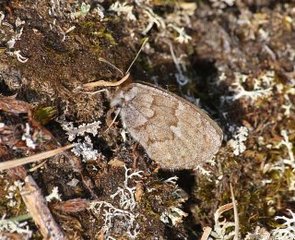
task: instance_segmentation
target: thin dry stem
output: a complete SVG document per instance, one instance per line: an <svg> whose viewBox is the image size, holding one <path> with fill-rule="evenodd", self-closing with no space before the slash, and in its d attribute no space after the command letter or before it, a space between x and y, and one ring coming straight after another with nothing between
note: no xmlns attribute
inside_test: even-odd
<svg viewBox="0 0 295 240"><path fill-rule="evenodd" d="M27 157L11 160L3 162L0 163L0 171L1 171L13 168L19 166L34 162L46 159L54 156L63 152L68 149L72 148L76 144L72 144L52 150L44 152Z"/></svg>
<svg viewBox="0 0 295 240"><path fill-rule="evenodd" d="M122 75L120 76L124 76L124 73L121 71L123 70L121 70L113 64L105 59L101 57L100 56L98 60L105 63L109 65L116 70Z"/></svg>
<svg viewBox="0 0 295 240"><path fill-rule="evenodd" d="M203 229L204 231L200 240L207 240L209 237L212 230L212 228L208 227L206 227Z"/></svg>
<svg viewBox="0 0 295 240"><path fill-rule="evenodd" d="M235 233L234 240L238 240L239 238L239 220L237 206L236 201L234 195L232 184L230 184L230 187L232 202L234 214L235 231Z"/></svg>

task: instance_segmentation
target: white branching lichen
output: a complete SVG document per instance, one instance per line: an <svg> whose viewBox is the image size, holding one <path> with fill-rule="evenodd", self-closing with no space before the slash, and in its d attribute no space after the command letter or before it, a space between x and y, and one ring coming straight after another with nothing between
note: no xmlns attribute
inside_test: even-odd
<svg viewBox="0 0 295 240"><path fill-rule="evenodd" d="M111 196L112 199L116 199L114 198L119 197L119 206L124 209L134 210L135 206L136 206L135 193L136 187L129 187L128 185L128 181L135 177L142 178L142 175L143 171L139 171L131 173L129 173L133 170L127 168L124 164L125 174L125 178L123 187L118 187L117 191L113 194Z"/></svg>
<svg viewBox="0 0 295 240"><path fill-rule="evenodd" d="M84 17L89 13L91 6L91 5L84 2L82 2L80 7L79 11L72 13L71 16L73 19L77 18Z"/></svg>
<svg viewBox="0 0 295 240"><path fill-rule="evenodd" d="M249 133L248 134L248 130L245 126L241 126L236 129L234 134L233 135L233 139L229 140L228 142L229 146L233 149L233 154L236 156L240 155L242 153L246 150L246 146L244 142L246 141Z"/></svg>
<svg viewBox="0 0 295 240"><path fill-rule="evenodd" d="M287 102L289 103L282 105L282 107L284 110L284 114L286 117L290 117L291 113L291 109L294 107L292 103L291 102Z"/></svg>
<svg viewBox="0 0 295 240"><path fill-rule="evenodd" d="M114 223L119 224L120 224L126 228L126 232L127 236L131 239L136 239L136 238L139 233L139 226L136 220L137 215L135 215L129 211L120 209L114 206L110 203L105 201L93 201L90 205L89 209L97 216L100 217L102 216L104 220L103 226L101 229L102 234L103 232L104 239L116 239L111 236L111 229L113 229L114 225Z"/></svg>
<svg viewBox="0 0 295 240"><path fill-rule="evenodd" d="M86 124L84 123L78 126L79 127L74 127L72 122L70 122L62 123L61 125L63 129L64 131L65 129L67 136L68 134L68 140L71 142L77 138L79 136L83 136L86 134L84 133L89 133L95 136L98 134L98 129L100 128L101 122L99 121L95 121L92 123Z"/></svg>
<svg viewBox="0 0 295 240"><path fill-rule="evenodd" d="M93 148L93 144L91 139L89 135L86 134L90 134L94 137L97 136L101 123L100 121L95 121L92 123L86 124L84 123L78 126L79 127L74 127L73 123L71 122L63 122L61 125L63 129L64 131L65 129L67 136L68 134L68 140L72 142L78 137L80 137L83 139L78 139L76 144L72 151L76 156L81 156L83 161L96 160L98 156L98 151Z"/></svg>
<svg viewBox="0 0 295 240"><path fill-rule="evenodd" d="M173 45L170 43L169 42L169 46L172 58L174 63L177 70L177 73L175 75L177 83L181 86L182 86L186 85L189 81L189 78L184 74L187 70L186 68L186 64L183 62L181 57L176 57L173 49Z"/></svg>
<svg viewBox="0 0 295 240"><path fill-rule="evenodd" d="M274 170L279 172L282 176L283 173L285 173L286 169L292 169L293 173L295 172L295 159L293 151L293 144L289 139L288 133L286 130L282 130L281 132L281 136L284 138L274 147L277 149L282 147L282 146L286 148L288 153L288 157L286 158L281 157L273 164L269 165L267 170L270 171Z"/></svg>
<svg viewBox="0 0 295 240"><path fill-rule="evenodd" d="M105 10L102 6L98 4L97 6L93 11L93 13L97 14L100 18L101 19L103 19L105 16Z"/></svg>
<svg viewBox="0 0 295 240"><path fill-rule="evenodd" d="M20 50L15 50L17 51L9 52L8 51L8 55L12 56L16 56L17 60L22 63L26 63L28 60L28 58L23 56L24 55L22 55Z"/></svg>
<svg viewBox="0 0 295 240"><path fill-rule="evenodd" d="M217 80L216 83L218 86L223 82L226 80L227 80L227 76L226 75L223 71L219 69L219 75Z"/></svg>
<svg viewBox="0 0 295 240"><path fill-rule="evenodd" d="M27 225L27 222L24 222L20 223L16 221L7 219L4 218L6 217L4 214L0 220L0 232L4 232L17 233L22 234L25 238L23 239L29 239L32 235L33 232L31 231Z"/></svg>
<svg viewBox="0 0 295 240"><path fill-rule="evenodd" d="M0 12L0 27L2 24L3 19L4 21L5 15L1 10Z"/></svg>
<svg viewBox="0 0 295 240"><path fill-rule="evenodd" d="M287 87L285 94L284 92L284 98L285 102L282 106L282 109L284 109L284 116L288 117L288 118L292 115L291 112L294 108L294 105L292 101L289 96L289 94L292 95L292 90L293 92L293 96L294 94L295 87L294 86L290 86L289 90ZM284 87L281 88L284 89Z"/></svg>
<svg viewBox="0 0 295 240"><path fill-rule="evenodd" d="M49 15L53 17L57 17L62 16L61 11L61 2L58 0L50 0L49 5L50 3L50 7L48 11Z"/></svg>
<svg viewBox="0 0 295 240"><path fill-rule="evenodd" d="M25 131L24 134L23 134L21 139L26 142L26 146L32 149L35 149L36 148L36 144L32 137L31 132L30 134L31 129L29 123L26 123Z"/></svg>
<svg viewBox="0 0 295 240"><path fill-rule="evenodd" d="M45 197L46 201L49 202L50 202L55 199L55 200L62 201L61 196L59 192L58 188L57 186L53 188L50 194Z"/></svg>
<svg viewBox="0 0 295 240"><path fill-rule="evenodd" d="M254 229L256 230L252 233L247 233L247 234L245 238L245 240L271 240L271 234L264 228L262 228L258 226Z"/></svg>
<svg viewBox="0 0 295 240"><path fill-rule="evenodd" d="M170 27L175 30L178 34L178 38L177 36L176 41L177 41L182 44L182 43L186 43L185 44L189 42L192 38L192 37L188 35L185 31L184 27L178 27L173 24L169 24L168 27Z"/></svg>
<svg viewBox="0 0 295 240"><path fill-rule="evenodd" d="M22 190L24 183L18 180L16 181L14 181L12 185L7 181L7 185L5 187L6 192L7 190L7 194L5 196L6 200L7 198L8 200L7 206L14 208L18 204L17 199L17 197L16 197L20 190Z"/></svg>
<svg viewBox="0 0 295 240"><path fill-rule="evenodd" d="M93 201L90 205L89 209L99 218L103 217L104 221L101 231L105 239L114 239L111 235L115 225L124 228L126 234L130 239L134 239L138 236L140 227L136 220L139 214L133 214L136 206L135 193L136 187L129 187L129 181L136 177L141 179L142 175L142 171L133 172L124 165L125 171L125 178L124 182L123 187L118 187L118 190L113 194L111 196L112 199L118 198L119 206L115 206L107 201Z"/></svg>
<svg viewBox="0 0 295 240"><path fill-rule="evenodd" d="M212 172L208 170L207 170L201 165L199 165L195 167L195 170L202 175L208 178L206 179L209 181L211 181L210 177L212 176Z"/></svg>
<svg viewBox="0 0 295 240"><path fill-rule="evenodd" d="M275 220L281 220L285 222L278 228L274 229L271 233L272 236L274 240L290 240L295 239L295 213L288 209L288 210L290 214L290 218L289 218L285 216L277 216L276 215Z"/></svg>
<svg viewBox="0 0 295 240"><path fill-rule="evenodd" d="M177 182L179 178L176 176L172 176L174 177L171 177L165 180L164 182L169 184L173 184L173 185L177 186Z"/></svg>
<svg viewBox="0 0 295 240"><path fill-rule="evenodd" d="M87 162L85 161L96 160L98 156L98 151L94 149L93 148L93 144L90 137L89 136L85 136L84 139L84 141L80 141L79 139L78 143L75 146L71 151L77 156L81 156L82 157L82 161Z"/></svg>
<svg viewBox="0 0 295 240"><path fill-rule="evenodd" d="M235 1L236 0L208 0L212 3L212 7L222 9L226 8L227 6L231 6L230 7L234 5Z"/></svg>
<svg viewBox="0 0 295 240"><path fill-rule="evenodd" d="M293 143L289 141L289 137L287 131L282 129L281 134L283 138L283 140L276 146L279 147L284 146L286 147L288 152L288 157L290 158L284 159L284 163L287 165L289 165L295 172L295 160L293 150Z"/></svg>
<svg viewBox="0 0 295 240"><path fill-rule="evenodd" d="M28 62L28 58L27 58L22 55L20 50L15 50L14 48L15 42L21 40L21 35L22 37L24 27L25 21L22 21L18 16L17 19L15 21L15 27L3 21L4 19L2 15L1 16L1 24L8 26L14 34L13 35L6 43L7 51L6 53L11 56L15 56L19 62L24 63Z"/></svg>
<svg viewBox="0 0 295 240"><path fill-rule="evenodd" d="M166 29L166 24L163 18L162 18L153 12L152 8L148 7L149 6L144 6L144 10L143 11L144 15L148 16L148 20L147 21L148 23L144 30L142 32L143 35L145 35L151 30L154 25L158 26L156 27L162 30Z"/></svg>
<svg viewBox="0 0 295 240"><path fill-rule="evenodd" d="M163 223L167 224L171 224L174 226L183 222L183 219L189 215L181 209L180 208L182 203L186 201L186 198L182 197L180 192L181 192L177 184L178 177L176 175L165 180L164 183L173 185L175 189L172 194L174 196L179 200L177 204L178 205L171 206L161 213L160 219Z"/></svg>
<svg viewBox="0 0 295 240"><path fill-rule="evenodd" d="M273 71L268 71L259 77L254 79L254 83L253 90L246 90L243 85L244 84L248 81L249 76L239 73L235 73L235 81L231 85L228 90L234 95L225 97L224 96L225 100L231 101L235 101L239 99L244 98L248 99L251 101L255 101L259 98L264 97L268 97L272 95L273 93L273 88L275 85L274 78L275 80L275 72Z"/></svg>
<svg viewBox="0 0 295 240"><path fill-rule="evenodd" d="M136 21L137 20L134 14L133 13L133 6L129 5L128 6L126 2L122 3L119 3L121 2L117 1L111 5L109 9L111 11L112 11L116 12L118 16L122 15L122 14L126 15L127 19L128 20L132 21Z"/></svg>
<svg viewBox="0 0 295 240"><path fill-rule="evenodd" d="M215 223L213 230L212 230L209 238L207 239L210 240L214 240L212 239L221 240L232 240L235 234L234 227L235 229L235 223L233 222L227 222L225 218L223 221L220 221L220 218L223 212L228 211L226 210L219 210L223 208L222 207L216 211L214 215L214 219Z"/></svg>
<svg viewBox="0 0 295 240"><path fill-rule="evenodd" d="M172 225L175 226L180 223L183 222L183 218L187 217L189 215L179 208L175 207L171 207L169 208L161 214L160 219L163 223L168 224L171 222Z"/></svg>
<svg viewBox="0 0 295 240"><path fill-rule="evenodd" d="M248 232L243 239L248 240L295 240L295 214L291 210L287 209L290 213L290 217L282 216L276 216L274 220L279 220L284 222L276 228L269 232L264 228L257 226L253 232ZM233 222L227 222L226 220L219 222L218 218L221 216L215 213L215 224L214 229L211 233L209 240L232 240L234 236L234 232L231 229L235 227Z"/></svg>

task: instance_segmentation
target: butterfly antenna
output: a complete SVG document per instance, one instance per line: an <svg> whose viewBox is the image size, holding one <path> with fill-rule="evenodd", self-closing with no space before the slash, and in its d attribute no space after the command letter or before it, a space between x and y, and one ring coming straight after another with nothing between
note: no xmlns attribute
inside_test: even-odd
<svg viewBox="0 0 295 240"><path fill-rule="evenodd" d="M121 108L117 110L116 113L115 117L114 118L108 127L104 132L106 132L110 129L117 119L120 113L121 109Z"/></svg>
<svg viewBox="0 0 295 240"><path fill-rule="evenodd" d="M135 57L129 66L126 72L127 73L129 73L130 70L133 65L137 59L143 48L148 41L149 39L147 38L149 37L145 38L142 44Z"/></svg>
<svg viewBox="0 0 295 240"><path fill-rule="evenodd" d="M101 57L100 56L98 60L107 64L116 70L123 76L124 76L124 74L122 70L121 70L113 64L107 60Z"/></svg>
<svg viewBox="0 0 295 240"><path fill-rule="evenodd" d="M113 82L109 82L102 80L101 80L94 82L83 84L83 88L86 89L91 89L97 87L112 87L121 85L124 82L129 78L130 72L129 72L131 68L137 59L145 44L147 43L148 39L149 38L145 38L140 48L132 62L125 73L125 74L117 67L113 64L107 60L101 57L98 60L107 64L116 70L123 76L122 79L114 83Z"/></svg>

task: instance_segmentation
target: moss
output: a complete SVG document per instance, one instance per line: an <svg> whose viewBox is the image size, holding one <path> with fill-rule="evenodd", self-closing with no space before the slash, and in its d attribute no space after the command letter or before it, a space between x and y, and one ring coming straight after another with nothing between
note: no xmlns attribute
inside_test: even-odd
<svg viewBox="0 0 295 240"><path fill-rule="evenodd" d="M34 119L41 123L43 125L45 125L52 120L53 120L57 113L57 109L54 107L49 106L47 107L37 107L33 112Z"/></svg>
<svg viewBox="0 0 295 240"><path fill-rule="evenodd" d="M106 28L103 28L99 29L99 31L95 31L91 34L94 36L96 36L100 38L106 39L110 44L115 45L117 44L114 38L110 32L108 32Z"/></svg>
<svg viewBox="0 0 295 240"><path fill-rule="evenodd" d="M90 21L86 21L81 23L78 31L86 36L90 37L97 45L100 45L100 41L106 41L110 44L112 45L116 45L117 43L111 32L104 26L96 22Z"/></svg>

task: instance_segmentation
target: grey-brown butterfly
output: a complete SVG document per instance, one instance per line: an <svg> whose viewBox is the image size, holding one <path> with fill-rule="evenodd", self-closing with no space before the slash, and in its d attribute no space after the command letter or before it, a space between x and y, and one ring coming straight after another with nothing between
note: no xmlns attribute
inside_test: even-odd
<svg viewBox="0 0 295 240"><path fill-rule="evenodd" d="M218 125L202 110L196 106L182 98L174 94L159 88L139 83L130 83L118 90L111 99L111 107L119 106L120 110L120 114L123 125L128 131L132 137L142 145L151 159L155 160L162 168L173 169L192 169L212 158L216 154L220 147L222 142L222 131Z"/></svg>

